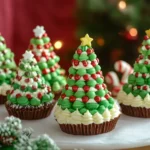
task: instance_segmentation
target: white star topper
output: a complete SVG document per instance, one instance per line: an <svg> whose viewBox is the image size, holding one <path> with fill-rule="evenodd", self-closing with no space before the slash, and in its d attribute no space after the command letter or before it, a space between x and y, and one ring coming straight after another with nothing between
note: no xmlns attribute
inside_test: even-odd
<svg viewBox="0 0 150 150"><path fill-rule="evenodd" d="M31 51L27 51L23 54L24 60L31 60L33 57L34 56Z"/></svg>
<svg viewBox="0 0 150 150"><path fill-rule="evenodd" d="M41 38L45 32L44 27L42 26L36 26L35 30L34 28L33 30L35 37L37 37Z"/></svg>

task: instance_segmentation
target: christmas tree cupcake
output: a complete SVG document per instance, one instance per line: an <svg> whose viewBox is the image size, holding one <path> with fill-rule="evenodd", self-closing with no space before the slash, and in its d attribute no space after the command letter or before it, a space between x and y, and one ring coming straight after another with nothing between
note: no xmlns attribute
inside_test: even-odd
<svg viewBox="0 0 150 150"><path fill-rule="evenodd" d="M119 93L117 98L122 108L122 112L127 115L136 117L149 118L150 118L150 30L148 30L146 31L147 35L144 36L144 39L142 45L140 49L140 54L138 58L136 60L134 64L134 71L128 78L128 83L124 85L122 89Z"/></svg>
<svg viewBox="0 0 150 150"><path fill-rule="evenodd" d="M19 118L28 120L39 119L47 117L50 113L53 107L53 95L51 92L51 88L45 84L45 82L44 78L42 78L40 70L37 64L36 59L32 56L34 56L31 51L26 51L21 60L19 64L19 68L18 68L16 77L13 82L12 85L12 89L9 93L7 98L8 100L6 103L6 107L9 114Z"/></svg>
<svg viewBox="0 0 150 150"><path fill-rule="evenodd" d="M34 32L34 36L31 40L30 42L29 49L32 50L33 54L34 54L36 59L38 63L38 65L42 72L43 76L47 82L48 84L49 82L55 95L58 94L59 96L61 92L63 87L66 85L66 80L64 76L64 70L61 69L58 63L59 63L60 58L57 56L53 50L54 49L51 43L50 39L47 35L46 31L45 31L43 26L38 26L32 31Z"/></svg>
<svg viewBox="0 0 150 150"><path fill-rule="evenodd" d="M70 134L81 135L93 135L108 132L114 129L120 115L120 111L118 106L114 100L110 95L110 93L107 89L106 85L104 83L104 78L102 75L101 68L98 64L98 59L91 45L92 38L90 38L86 33L85 37L81 38L81 44L76 51L73 57L72 64L69 70L69 75L65 89L63 89L61 96L58 101L54 114L57 121L62 131Z"/></svg>
<svg viewBox="0 0 150 150"><path fill-rule="evenodd" d="M10 87L11 81L15 76L15 71L16 65L14 59L14 55L8 47L7 49L7 46L5 42L5 40L0 34L0 104L4 104L6 100L6 96L7 90L10 90L11 86Z"/></svg>

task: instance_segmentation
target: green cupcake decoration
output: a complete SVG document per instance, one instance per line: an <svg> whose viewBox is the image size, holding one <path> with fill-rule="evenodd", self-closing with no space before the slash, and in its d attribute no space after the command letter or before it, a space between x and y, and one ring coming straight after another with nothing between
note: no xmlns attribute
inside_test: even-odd
<svg viewBox="0 0 150 150"><path fill-rule="evenodd" d="M55 93L61 92L62 88L66 85L66 80L64 76L65 71L61 68L60 69L59 63L58 65L60 59L59 56L57 56L53 50L54 50L54 48L51 43L51 41L46 32L43 26L37 26L33 31L34 33L34 37L32 38L30 42L29 49L30 50L32 51L38 63L38 65L42 73L42 74L46 81L48 85L50 84L52 88L52 91Z"/></svg>
<svg viewBox="0 0 150 150"><path fill-rule="evenodd" d="M102 74L101 68L98 63L100 63L91 45L92 37L91 39L87 33L85 37L81 38L81 44L76 51L73 57L72 64L69 70L69 74L66 85L62 92L57 104L55 111L55 117L61 128L65 132L72 134L90 135L95 134L99 134L105 132L107 132L112 129L106 127L108 131L103 131L99 128L103 126L106 121L110 122L113 120L117 121L120 114L119 108L115 101L111 96L111 93L107 89L106 85L104 82L104 78ZM94 132L94 128L90 124L95 124L98 130ZM84 124L88 128L84 129ZM112 122L113 128L115 126ZM89 133L84 133L87 131Z"/></svg>
<svg viewBox="0 0 150 150"><path fill-rule="evenodd" d="M15 72L16 66L14 59L14 54L7 46L4 38L0 33L0 104L3 104L5 102L7 93L7 90L10 90L10 85L12 80L15 76Z"/></svg>
<svg viewBox="0 0 150 150"><path fill-rule="evenodd" d="M7 99L8 99L6 106L7 109L10 115L13 115L20 118L29 119L36 119L45 116L42 116L42 112L41 113L36 115L35 110L39 111L40 113L40 109L44 113L43 107L44 108L45 106L48 110L47 111L51 109L50 105L53 105L53 99L54 95L51 92L51 87L47 85L46 84L45 80L42 76L36 60L33 56L34 56L31 51L27 51L23 54L23 57L20 61L19 66L16 77L13 81L12 86L12 91L11 89L8 93ZM31 116L25 115L25 112L30 110L31 112ZM19 109L20 111L20 115L19 113L15 114L14 109ZM21 108L25 108L22 111L24 111L24 115L21 115L21 109ZM47 115L51 112L50 111L46 113L48 114ZM32 113L33 111L34 113L34 114ZM19 108L20 106L20 110Z"/></svg>

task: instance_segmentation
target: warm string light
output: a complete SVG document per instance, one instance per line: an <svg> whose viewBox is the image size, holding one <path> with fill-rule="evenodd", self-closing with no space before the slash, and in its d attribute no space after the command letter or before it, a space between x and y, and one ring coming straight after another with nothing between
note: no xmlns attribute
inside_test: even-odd
<svg viewBox="0 0 150 150"><path fill-rule="evenodd" d="M135 28L131 28L129 29L129 33L132 37L136 37L138 33L137 29Z"/></svg>
<svg viewBox="0 0 150 150"><path fill-rule="evenodd" d="M57 49L57 50L61 49L63 45L62 41L56 41L54 44L55 49Z"/></svg>
<svg viewBox="0 0 150 150"><path fill-rule="evenodd" d="M101 37L100 36L97 40L97 44L100 46L103 46L105 44L105 40Z"/></svg>
<svg viewBox="0 0 150 150"><path fill-rule="evenodd" d="M124 10L126 7L126 2L124 1L120 1L118 4L119 9Z"/></svg>

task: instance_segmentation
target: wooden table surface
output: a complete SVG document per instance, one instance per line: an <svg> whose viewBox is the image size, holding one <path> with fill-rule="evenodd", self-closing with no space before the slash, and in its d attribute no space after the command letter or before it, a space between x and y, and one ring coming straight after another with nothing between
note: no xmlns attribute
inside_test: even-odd
<svg viewBox="0 0 150 150"><path fill-rule="evenodd" d="M150 146L145 146L147 147L142 147L129 149L123 149L126 150L150 150Z"/></svg>

